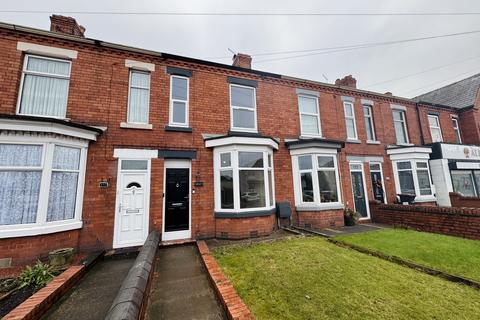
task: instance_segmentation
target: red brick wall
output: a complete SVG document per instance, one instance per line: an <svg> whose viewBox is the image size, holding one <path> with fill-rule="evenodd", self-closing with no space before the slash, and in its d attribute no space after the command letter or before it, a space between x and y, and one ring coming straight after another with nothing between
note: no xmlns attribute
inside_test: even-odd
<svg viewBox="0 0 480 320"><path fill-rule="evenodd" d="M246 218L221 218L215 220L216 236L217 238L232 239L240 239L268 235L272 233L276 226L276 215L271 215L269 216Z"/></svg>
<svg viewBox="0 0 480 320"><path fill-rule="evenodd" d="M452 207L457 207L476 208L480 208L480 198L474 197L466 197L459 195L461 194L451 192L450 194L449 194Z"/></svg>
<svg viewBox="0 0 480 320"><path fill-rule="evenodd" d="M78 232L78 248L82 250L97 247L112 248L118 160L113 158L114 148L171 149L197 149L197 159L192 161L192 182L199 176L204 185L196 188L192 197L192 236L196 238L214 237L221 230L233 234L245 235L245 230L240 230L236 225L239 220L214 219L213 160L212 150L205 148L202 133L226 134L230 127L229 87L227 81L227 75L257 80L257 111L259 133L282 139L279 150L274 152L275 189L276 201L289 201L294 209L294 203L291 157L284 145L285 139L299 138L300 130L296 88L302 88L321 92L319 101L322 131L324 138L344 140L346 136L342 96L355 97L355 112L360 144L348 143L339 155L339 163L342 200L347 207L354 207L347 156L376 156L384 158L383 169L387 198L389 202L395 201L395 189L391 163L385 153L385 146L396 143L390 104L404 105L407 109L407 124L410 142L420 144L420 132L414 103L407 100L330 86L283 79L277 79L187 62L166 59L156 56L122 51L94 45L0 29L0 69L0 113L15 114L24 54L16 49L17 41L22 41L64 48L78 51L78 58L72 61L72 72L69 91L67 117L74 122L107 127L107 131L95 142L91 143L88 152L83 211L84 228ZM155 64L155 70L151 75L150 111L149 119L153 130L140 130L120 128L120 123L126 121L129 71L125 66L125 58ZM190 94L189 117L193 133L165 132L164 127L168 122L170 81L165 66L176 66L193 70L193 75L190 79ZM150 230L161 230L163 210L163 159L152 159L150 214ZM381 143L376 145L367 144L361 102L362 98L372 100L376 137ZM307 218L328 225L340 222L337 214L326 214L322 211L314 213L318 218ZM259 232L264 233L274 225L271 218L249 219L247 224L258 223ZM17 240L0 240L0 257L8 257L13 255L11 243ZM43 239L45 248L55 249L61 245L48 236L27 238L34 241ZM373 198L368 164L364 164L365 176L369 200ZM103 190L97 184L103 180L109 181L109 187ZM439 110L442 114L442 119L447 117L444 110ZM297 215L293 214L293 219L296 224ZM308 213L300 213L306 218Z"/></svg>
<svg viewBox="0 0 480 320"><path fill-rule="evenodd" d="M344 217L343 210L327 210L325 211L313 211L315 212L304 211L298 212L298 225L305 228L318 229L332 227L339 227L344 225Z"/></svg>
<svg viewBox="0 0 480 320"><path fill-rule="evenodd" d="M474 239L480 239L480 209L455 208L446 207L420 206L396 205L389 204L387 205L382 205L371 203L370 207L373 221L379 223L411 228L427 232L438 233Z"/></svg>

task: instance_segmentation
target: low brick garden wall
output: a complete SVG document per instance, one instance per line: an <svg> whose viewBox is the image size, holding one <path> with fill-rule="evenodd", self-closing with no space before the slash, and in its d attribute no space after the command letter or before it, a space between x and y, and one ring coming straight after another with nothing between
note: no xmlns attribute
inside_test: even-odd
<svg viewBox="0 0 480 320"><path fill-rule="evenodd" d="M462 237L473 239L480 239L480 208L440 207L411 205L383 204L371 201L370 204L370 210L373 222L391 225L401 227L407 227L422 231Z"/></svg>

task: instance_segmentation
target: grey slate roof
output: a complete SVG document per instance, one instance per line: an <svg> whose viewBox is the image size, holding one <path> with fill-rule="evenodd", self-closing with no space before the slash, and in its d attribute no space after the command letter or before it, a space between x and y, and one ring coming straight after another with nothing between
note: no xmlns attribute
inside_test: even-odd
<svg viewBox="0 0 480 320"><path fill-rule="evenodd" d="M419 101L447 106L460 109L471 106L475 103L476 96L480 86L480 73L440 88L418 96L413 99L418 102Z"/></svg>

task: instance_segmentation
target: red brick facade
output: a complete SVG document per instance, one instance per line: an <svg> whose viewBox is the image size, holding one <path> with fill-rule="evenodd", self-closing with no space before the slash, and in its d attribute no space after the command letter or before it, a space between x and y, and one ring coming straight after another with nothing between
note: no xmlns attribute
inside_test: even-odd
<svg viewBox="0 0 480 320"><path fill-rule="evenodd" d="M279 149L273 153L275 192L275 201L289 201L293 210L293 223L314 228L343 225L342 210L296 212L293 189L292 158L284 143L286 139L299 139L300 125L296 88L318 91L322 133L324 138L346 141L346 131L342 95L356 99L354 105L359 143L346 143L338 156L341 198L346 207L354 207L348 157L378 157L384 160L382 166L387 202L392 203L397 200L391 163L385 151L386 147L396 143L390 104L401 105L406 108L408 135L412 144L420 145L431 141L426 115L431 109L439 114L445 142L456 142L451 120L452 110L425 106L420 106L420 121L417 116L417 106L413 101L388 95L377 94L348 87L318 83L262 74L245 69L228 67L139 50L128 50L82 38L59 37L52 34L41 35L2 27L0 31L0 59L5 62L0 67L0 114L15 115L21 77L24 53L16 49L19 41L78 51L78 58L73 60L68 98L67 117L72 122L108 128L96 141L89 144L82 215L83 229L42 236L0 239L0 257L13 257L13 264L19 264L45 254L55 248L68 246L83 250L112 247L114 229L118 159L113 157L114 148L196 150L197 156L192 162L192 182L203 182L202 186L194 186L191 202L191 226L193 238L223 237L241 238L268 234L276 227L275 216L236 219L214 218L213 151L206 148L202 134L227 134L230 129L230 104L227 77L231 76L259 81L256 90L257 126L261 134L279 139ZM129 78L129 70L125 65L125 59L155 64L155 71L151 72L149 123L154 127L150 130L120 128L120 123L126 121ZM167 66L181 67L193 71L190 79L189 122L192 132L169 132L164 129L169 121L170 76L166 71ZM162 230L164 159L156 158L151 161L150 229ZM373 101L373 114L377 144L367 144L361 99ZM480 141L478 134L470 136L472 118L460 114L463 135L476 143ZM368 200L374 198L368 163L364 168ZM105 189L99 187L99 181L108 181L109 187ZM467 112L477 113L477 108Z"/></svg>

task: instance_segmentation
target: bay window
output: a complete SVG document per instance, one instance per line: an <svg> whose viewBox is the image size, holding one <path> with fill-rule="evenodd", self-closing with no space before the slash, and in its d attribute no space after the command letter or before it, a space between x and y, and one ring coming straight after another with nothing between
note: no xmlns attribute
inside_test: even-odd
<svg viewBox="0 0 480 320"><path fill-rule="evenodd" d="M433 196L432 188L432 184L429 170L428 161L412 160L402 160L393 162L397 184L397 192L403 194L417 195L418 200L426 196Z"/></svg>
<svg viewBox="0 0 480 320"><path fill-rule="evenodd" d="M47 138L33 137L17 141L6 138L0 139L0 190L0 237L30 235L54 232L73 229L81 227L81 203L83 196L83 186L86 152L89 142L83 142L51 137Z"/></svg>
<svg viewBox="0 0 480 320"><path fill-rule="evenodd" d="M40 116L60 118L65 118L66 114L70 77L71 61L32 55L27 54L25 58L23 67L17 112L24 115Z"/></svg>
<svg viewBox="0 0 480 320"><path fill-rule="evenodd" d="M275 199L274 190L273 158L271 149L264 147L245 146L239 147L229 146L215 149L214 155L215 159L215 191L216 189L215 203L216 211L233 212L237 212L268 209L274 208Z"/></svg>
<svg viewBox="0 0 480 320"><path fill-rule="evenodd" d="M297 208L302 206L310 208L314 206L319 208L324 207L332 208L332 205L336 206L341 205L340 192L340 186L337 159L336 154L310 153L304 154L292 155L296 198L296 204Z"/></svg>

